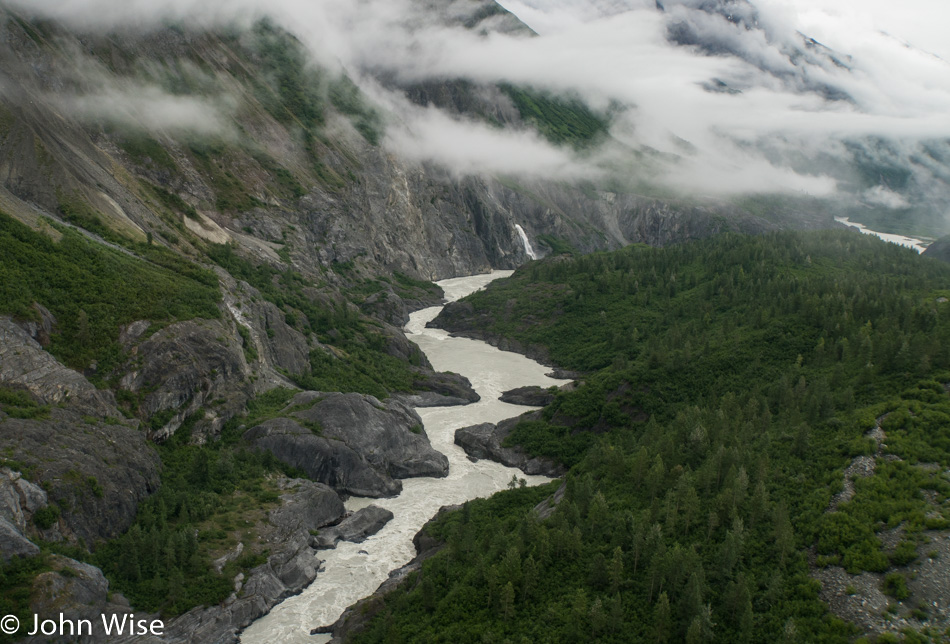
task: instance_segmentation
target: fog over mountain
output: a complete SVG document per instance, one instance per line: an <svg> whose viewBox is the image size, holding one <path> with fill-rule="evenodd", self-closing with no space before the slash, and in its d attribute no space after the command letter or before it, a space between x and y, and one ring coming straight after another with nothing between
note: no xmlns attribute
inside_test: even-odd
<svg viewBox="0 0 950 644"><path fill-rule="evenodd" d="M248 23L267 15L300 38L322 64L340 65L391 114L385 144L403 157L438 162L460 173L485 172L524 173L559 179L599 178L711 196L755 192L838 197L845 211L901 211L902 220L942 228L950 199L950 69L935 25L946 24L949 10L943 3L917 0L898 9L881 2L682 0L512 0L501 3L535 32L485 22L476 30L467 29L451 18L470 14L480 3L469 0L440 3L418 0L343 2L339 0L249 0L212 4L184 0L114 3L107 0L83 0L50 4L16 0L18 7L86 27L154 29L181 19L193 24ZM579 153L557 147L530 131L502 132L483 121L411 104L396 85L458 78L484 85L510 82L581 99L610 118L609 138L596 148ZM94 98L81 100L82 110L92 110ZM104 97L103 110L113 109Z"/></svg>

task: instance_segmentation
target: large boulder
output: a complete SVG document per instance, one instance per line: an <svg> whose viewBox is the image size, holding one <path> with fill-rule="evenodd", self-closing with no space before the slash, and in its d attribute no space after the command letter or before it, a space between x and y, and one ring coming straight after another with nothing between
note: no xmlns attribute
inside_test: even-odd
<svg viewBox="0 0 950 644"><path fill-rule="evenodd" d="M309 408L294 412L294 416L319 426L324 437L341 441L368 461L377 470L394 478L405 478L421 476L442 477L448 474L448 458L431 447L420 418L413 409L401 401L392 399L381 401L372 396L359 394L303 392L290 401L292 405L312 404Z"/></svg>
<svg viewBox="0 0 950 644"><path fill-rule="evenodd" d="M311 544L318 548L333 548L340 541L360 543L383 528L394 516L391 511L374 505L370 505L357 511L336 525L321 531L311 540Z"/></svg>
<svg viewBox="0 0 950 644"><path fill-rule="evenodd" d="M246 431L243 437L260 449L270 451L278 460L304 471L311 479L325 484L340 492L360 496L375 497L394 496L401 491L401 485L386 474L379 472L363 457L340 440L330 439L314 434L312 430L291 419L276 417Z"/></svg>
<svg viewBox="0 0 950 644"><path fill-rule="evenodd" d="M303 479L289 479L281 482L281 487L288 492L281 495L282 505L270 512L270 522L285 532L291 532L299 530L310 532L339 520L345 513L344 505L339 495L327 485Z"/></svg>

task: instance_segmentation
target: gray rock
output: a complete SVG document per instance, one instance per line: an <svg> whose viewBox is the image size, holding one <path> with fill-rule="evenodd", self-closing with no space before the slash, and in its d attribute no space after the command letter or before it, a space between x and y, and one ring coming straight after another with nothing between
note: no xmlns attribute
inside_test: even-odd
<svg viewBox="0 0 950 644"><path fill-rule="evenodd" d="M361 509L345 519L337 525L323 530L310 541L313 546L319 548L332 548L340 541L347 541L357 543L363 542L367 537L377 533L381 529L394 517L393 513L386 509L371 505Z"/></svg>
<svg viewBox="0 0 950 644"><path fill-rule="evenodd" d="M151 322L147 320L138 320L127 325L120 327L119 340L120 344L127 348L131 345L139 340L151 326Z"/></svg>
<svg viewBox="0 0 950 644"><path fill-rule="evenodd" d="M443 406L462 405L480 401L480 396L472 387L468 379L459 374L446 372L437 372L419 369L413 383L413 389L423 392L413 397L412 406Z"/></svg>
<svg viewBox="0 0 950 644"><path fill-rule="evenodd" d="M5 518L23 532L27 529L27 520L34 512L47 504L48 500L46 492L38 486L22 478L21 474L4 467L0 469L0 517Z"/></svg>
<svg viewBox="0 0 950 644"><path fill-rule="evenodd" d="M272 524L287 532L302 530L307 532L321 528L340 519L345 513L344 505L338 494L327 485L303 479L291 479L284 483L290 492L281 496L282 506L271 511L269 517Z"/></svg>
<svg viewBox="0 0 950 644"><path fill-rule="evenodd" d="M260 328L265 330L267 348L274 364L293 375L300 375L308 372L310 368L309 357L310 348L304 335L287 324L285 320L285 314L272 303L264 301L259 304L261 323Z"/></svg>
<svg viewBox="0 0 950 644"><path fill-rule="evenodd" d="M558 488L552 496L545 499L536 505L534 510L537 514L539 519L543 520L549 518L553 513L557 506L563 499L566 493L566 480Z"/></svg>
<svg viewBox="0 0 950 644"><path fill-rule="evenodd" d="M59 404L68 401L75 408L87 414L119 417L111 393L97 389L81 374L62 365L25 331L8 317L0 317L0 383L23 386L43 404Z"/></svg>
<svg viewBox="0 0 950 644"><path fill-rule="evenodd" d="M49 419L28 419L0 418L0 449L25 466L36 469L35 483L43 485L50 500L57 503L62 512L55 529L70 540L80 538L89 543L116 536L131 525L139 502L157 489L159 484L159 458L141 431L121 424L97 422L71 407L52 407ZM34 506L43 499L35 487L17 487L24 495L20 508ZM44 538L58 538L55 531Z"/></svg>
<svg viewBox="0 0 950 644"><path fill-rule="evenodd" d="M211 426L204 429L212 433L217 432L226 420L242 410L253 390L247 379L249 373L238 334L219 320L193 320L173 324L159 331L130 351L132 356L120 381L120 386L128 391L145 393L139 411L144 421L162 412L174 411L170 419L152 433L153 438L161 440L171 435L189 415L202 411L202 420Z"/></svg>
<svg viewBox="0 0 950 644"><path fill-rule="evenodd" d="M303 471L314 480L325 484L342 493L372 497L393 496L401 492L401 485L386 473L377 471L366 459L341 441L315 435L311 430L288 418L275 418L250 429L244 434L244 438L260 449L268 450L279 460Z"/></svg>
<svg viewBox="0 0 950 644"><path fill-rule="evenodd" d="M13 556L24 557L31 557L39 554L40 549L22 534L16 526L5 518L0 517L0 556L5 561L9 561Z"/></svg>
<svg viewBox="0 0 950 644"><path fill-rule="evenodd" d="M538 474L554 477L560 476L566 471L563 466L549 459L540 457L530 457L519 447L502 447L502 443L513 428L522 418L504 420L498 424L485 423L458 429L455 433L455 443L464 449L468 455L480 459L486 458L503 464L509 467L516 467L530 475Z"/></svg>
<svg viewBox="0 0 950 644"><path fill-rule="evenodd" d="M339 440L366 459L376 469L395 478L422 476L442 477L448 474L448 459L431 447L419 417L412 409L400 401L389 399L383 402L370 395L328 393L308 409L293 413L297 417L320 425L323 437Z"/></svg>
<svg viewBox="0 0 950 644"><path fill-rule="evenodd" d="M555 394L543 388L536 386L524 386L504 392L500 395L500 400L507 403L518 405L544 407L555 400Z"/></svg>
<svg viewBox="0 0 950 644"><path fill-rule="evenodd" d="M51 337L55 330L57 323L55 316L47 309L39 303L34 302L32 308L39 319L38 321L34 320L18 321L17 324L42 346L47 347L51 341Z"/></svg>

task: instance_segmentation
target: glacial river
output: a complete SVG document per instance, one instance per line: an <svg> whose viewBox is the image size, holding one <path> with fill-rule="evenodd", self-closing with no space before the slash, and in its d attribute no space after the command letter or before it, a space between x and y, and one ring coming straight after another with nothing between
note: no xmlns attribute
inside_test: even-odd
<svg viewBox="0 0 950 644"><path fill-rule="evenodd" d="M442 507L489 495L506 488L513 475L527 479L529 485L537 485L551 480L541 476L526 476L519 470L485 460L471 463L463 450L454 444L454 432L458 428L484 422L495 422L521 414L531 408L503 403L497 399L503 391L526 385L552 386L567 383L544 376L550 369L518 354L501 351L481 341L450 337L446 331L424 328L440 311L442 307L432 307L413 313L406 329L407 336L423 350L436 370L457 372L467 377L481 397L479 402L464 406L425 408L417 409L433 448L448 456L450 468L447 478L416 478L403 480L403 491L398 497L387 499L350 498L346 504L348 510L354 511L371 504L389 509L395 516L381 531L360 544L340 542L336 549L319 551L320 558L325 560L325 568L307 589L277 605L270 613L249 626L240 637L243 644L303 644L324 643L330 639L328 635L310 636L311 628L334 623L346 608L374 592L392 571L409 562L416 555L411 538ZM454 301L483 287L492 280L510 275L512 271L496 271L490 274L438 281L449 301Z"/></svg>

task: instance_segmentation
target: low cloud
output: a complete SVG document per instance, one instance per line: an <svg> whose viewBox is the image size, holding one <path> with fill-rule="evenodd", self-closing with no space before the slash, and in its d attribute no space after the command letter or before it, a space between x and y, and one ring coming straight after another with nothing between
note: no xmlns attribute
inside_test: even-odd
<svg viewBox="0 0 950 644"><path fill-rule="evenodd" d="M63 110L82 120L115 124L151 132L186 133L221 136L230 134L229 120L223 116L221 106L199 98L167 94L156 86L128 84L122 86L110 85L89 93L51 96L50 100L58 103Z"/></svg>
<svg viewBox="0 0 950 644"><path fill-rule="evenodd" d="M941 170L913 161L931 141L950 138L950 68L936 38L950 20L950 7L942 0L908 0L920 11L910 11L879 0L757 0L754 5L722 4L719 11L704 11L699 0L663 0L664 12L657 9L655 0L501 0L539 34L485 34L450 23L449 17L471 11L479 4L460 0L444 5L408 0L234 0L223 4L187 0L68 0L37 8L35 1L14 0L20 7L89 27L156 27L173 20L203 25L249 22L266 15L298 36L324 64L341 65L396 114L385 143L403 157L440 162L459 172L529 172L559 177L580 176L626 166L616 161L617 150L630 149L655 154L649 179L702 193L759 190L782 190L822 195L852 181L835 163L847 165L856 158L849 142L866 139L889 140L920 181L943 182ZM617 102L631 107L615 117L611 133L618 145L581 159L527 132L500 131L429 109L410 108L400 96L388 96L367 78L381 75L406 82L462 78L481 83L510 82L558 92L577 92L598 109ZM160 95L135 101L138 89L120 94L114 116L166 128L176 121L216 125L214 104ZM892 185L860 186L858 198L895 208L907 201ZM74 106L94 113L114 98L108 92ZM669 40L679 32L684 43L694 36L706 44L679 46ZM927 25L914 25L928 14Z"/></svg>

